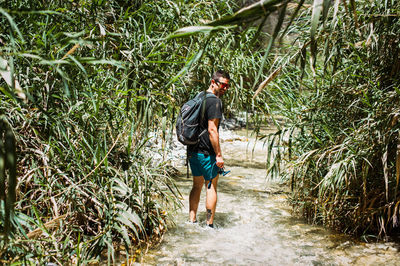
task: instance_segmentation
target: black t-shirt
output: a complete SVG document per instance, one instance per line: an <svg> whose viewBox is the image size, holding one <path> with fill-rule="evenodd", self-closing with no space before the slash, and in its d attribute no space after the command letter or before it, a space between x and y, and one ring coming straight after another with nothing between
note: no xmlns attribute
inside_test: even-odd
<svg viewBox="0 0 400 266"><path fill-rule="evenodd" d="M208 97L204 100L206 101L205 105L206 105L205 109L204 117L202 125L202 129L206 129L206 132L201 136L198 144L194 145L189 145L189 152L201 153L208 155L215 155L215 152L212 146L211 142L209 138L208 127L208 120L217 118L221 120L222 118L222 103L220 99L216 97L213 93L207 92ZM204 92L201 92L200 97L204 97ZM213 95L211 97L208 95ZM219 129L219 122L218 127L219 131Z"/></svg>

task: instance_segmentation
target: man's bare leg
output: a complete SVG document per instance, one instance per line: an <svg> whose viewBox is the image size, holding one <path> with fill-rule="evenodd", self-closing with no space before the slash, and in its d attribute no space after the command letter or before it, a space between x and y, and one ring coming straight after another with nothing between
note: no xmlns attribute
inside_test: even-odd
<svg viewBox="0 0 400 266"><path fill-rule="evenodd" d="M190 207L189 217L191 222L195 222L196 220L196 216L198 208L201 193L203 184L204 184L204 180L203 176L193 176L193 184L189 197L189 209Z"/></svg>
<svg viewBox="0 0 400 266"><path fill-rule="evenodd" d="M213 225L213 221L214 219L217 201L217 184L219 175L216 176L216 177L212 179L211 186L208 190L208 185L209 181L207 181L205 185L206 187L206 205L207 225Z"/></svg>

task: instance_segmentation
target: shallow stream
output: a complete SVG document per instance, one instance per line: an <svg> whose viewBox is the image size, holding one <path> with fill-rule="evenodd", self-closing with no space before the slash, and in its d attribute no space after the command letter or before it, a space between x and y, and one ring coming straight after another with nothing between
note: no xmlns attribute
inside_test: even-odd
<svg viewBox="0 0 400 266"><path fill-rule="evenodd" d="M223 138L222 145L225 161L225 170L231 170L230 174L220 178L218 186L218 201L214 224L216 228L212 229L205 226L205 191L203 187L198 216L199 223L195 224L188 223L188 197L191 187L191 179L187 179L184 174L176 180L183 196L184 207L176 214L176 225L171 227L164 237L163 242L157 247L149 251L141 260L141 265L400 265L400 246L395 243L362 243L350 237L316 226L310 225L291 215L291 209L286 202L287 193L285 188L277 183L266 180L264 167L265 155L265 148L261 142L254 144L248 141L246 137L234 137L230 136ZM186 169L182 167L182 172L186 174ZM251 151L255 147L253 156Z"/></svg>

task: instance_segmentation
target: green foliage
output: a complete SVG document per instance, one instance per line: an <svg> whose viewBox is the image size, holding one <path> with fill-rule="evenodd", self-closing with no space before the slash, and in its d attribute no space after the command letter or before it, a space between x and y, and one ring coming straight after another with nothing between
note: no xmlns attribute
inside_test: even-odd
<svg viewBox="0 0 400 266"><path fill-rule="evenodd" d="M399 50L400 8L398 1L342 1L300 1L299 5L291 1L264 1L258 2L235 13L207 23L207 26L219 26L240 25L262 19L261 26L273 10L279 10L278 21L260 62L259 74L252 79L256 86L261 76L265 78L252 98L251 109L271 115L279 131L269 136L261 136L267 139L268 147L267 173L273 176L279 175L289 182L293 190L292 202L295 210L302 214L311 222L320 223L347 232L359 235L373 234L381 238L399 229L400 206L399 182L400 178L399 111L398 104L399 100L400 72ZM273 116L283 118L285 123L278 123ZM282 21L287 8L289 17ZM269 59L272 51L275 60ZM310 67L305 66L310 57ZM282 35L277 39L279 31Z"/></svg>
<svg viewBox="0 0 400 266"><path fill-rule="evenodd" d="M303 53L301 60L305 60L315 50L320 56L302 81L295 79L290 71L285 72L266 93L270 94L275 110L287 119L279 142L271 138L272 145L284 145L288 156L286 166L282 173L290 183L294 193L292 199L293 206L311 222L319 223L354 234L363 235L373 234L380 237L386 236L398 230L400 196L398 190L400 173L398 109L400 77L399 44L399 4L390 2L382 3L377 1L357 3L351 1L349 6L340 6L337 2L327 14L325 25L319 23L318 30L315 34L316 47L311 47L310 53ZM302 28L309 22L306 11L292 27ZM300 34L297 42L304 43L308 42L308 37ZM277 169L278 163L271 155L271 169Z"/></svg>
<svg viewBox="0 0 400 266"><path fill-rule="evenodd" d="M94 258L116 262L121 246L133 252L141 243L157 240L165 229L168 209L178 205L178 193L168 172L168 166L153 159L147 146L159 135L164 147L171 135L177 108L197 92L206 88L211 73L218 68L227 69L231 74L233 86L223 100L227 115L243 110L253 114L252 120L262 122L264 115L271 116L279 131L268 138L268 171L286 177L293 189L293 206L310 220L357 234L372 233L383 235L398 227L400 201L398 188L400 179L399 114L399 5L394 1L331 2L315 0L313 5L288 1L261 1L240 11L233 1L63 1L20 1L0 3L0 113L1 117L0 138L0 149L1 229L7 233L2 236L0 258L3 263L87 263ZM260 29L274 11L279 11L270 37ZM254 88L261 78L265 78L255 94ZM15 139L16 153L8 143ZM284 126L276 120L278 116L285 120ZM312 57L310 68L305 63Z"/></svg>
<svg viewBox="0 0 400 266"><path fill-rule="evenodd" d="M223 32L207 32L205 42L198 37L169 40L168 36L178 28L232 13L236 7L232 2L182 1L63 1L20 1L1 3L0 62L2 78L0 82L0 113L10 130L0 129L0 143L9 139L3 135L12 130L16 143L17 179L15 205L12 200L3 201L6 211L15 211L10 240L1 238L0 260L4 263L16 262L42 264L47 262L70 263L86 263L92 260L104 259L115 262L121 246L133 253L144 242L157 241L165 230L168 210L179 205L179 194L170 176L167 164L153 159L148 147L160 135L164 144L171 136L177 107L208 84L211 73L218 68L232 69L232 77L248 74L249 81L240 80L241 87L249 84L259 53L236 53L231 47L244 47L254 33L251 29L247 34L227 34ZM236 89L227 99L228 103L240 103L243 97L250 98ZM9 180L15 180L11 167L7 167ZM12 195L13 183L8 181L8 194ZM1 154L12 154L9 149L0 148ZM8 219L2 219L1 228L6 228Z"/></svg>

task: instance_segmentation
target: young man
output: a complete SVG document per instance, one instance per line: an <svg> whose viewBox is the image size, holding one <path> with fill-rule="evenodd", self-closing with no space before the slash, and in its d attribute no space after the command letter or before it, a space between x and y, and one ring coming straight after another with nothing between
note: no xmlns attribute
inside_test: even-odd
<svg viewBox="0 0 400 266"><path fill-rule="evenodd" d="M229 87L229 74L219 69L213 74L211 83L206 93L213 95L206 98L204 117L202 127L208 131L201 136L198 144L189 147L189 158L190 166L193 176L193 186L189 198L190 211L189 216L191 222L196 222L196 216L203 184L206 186L206 201L207 225L213 227L214 218L217 200L217 191L218 173L220 169L224 167L224 162L221 151L219 139L219 123L222 116L222 104L220 98L226 92Z"/></svg>

